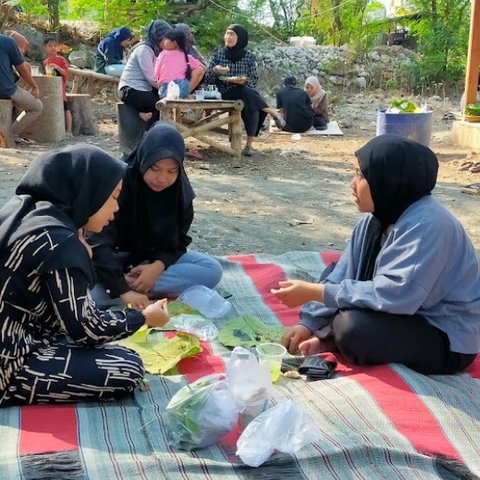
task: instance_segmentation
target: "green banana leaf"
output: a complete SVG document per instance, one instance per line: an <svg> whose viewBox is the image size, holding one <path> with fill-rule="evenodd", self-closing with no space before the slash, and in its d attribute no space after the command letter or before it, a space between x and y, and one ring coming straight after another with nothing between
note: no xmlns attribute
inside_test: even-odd
<svg viewBox="0 0 480 480"><path fill-rule="evenodd" d="M202 350L199 339L192 335L184 333L178 333L172 338L168 339L164 338L153 341L147 339L148 333L138 332L121 342L122 345L135 351L139 354L144 363L145 369L148 373L164 375L166 372L177 373L173 369L181 359L193 356L201 352Z"/></svg>
<svg viewBox="0 0 480 480"><path fill-rule="evenodd" d="M278 327L270 326L266 324L258 318L254 316L237 317L227 322L219 332L218 339L224 346L231 347L240 346L246 348L250 348L262 343L269 343L267 342L279 343L283 335L287 330L283 327Z"/></svg>

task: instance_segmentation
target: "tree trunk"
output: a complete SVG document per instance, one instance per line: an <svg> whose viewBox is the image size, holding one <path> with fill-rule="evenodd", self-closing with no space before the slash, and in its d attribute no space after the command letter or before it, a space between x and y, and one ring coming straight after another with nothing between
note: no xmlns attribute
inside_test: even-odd
<svg viewBox="0 0 480 480"><path fill-rule="evenodd" d="M88 94L67 94L67 100L72 116L72 132L74 136L83 135L95 135L99 132L96 123L91 107L91 96Z"/></svg>

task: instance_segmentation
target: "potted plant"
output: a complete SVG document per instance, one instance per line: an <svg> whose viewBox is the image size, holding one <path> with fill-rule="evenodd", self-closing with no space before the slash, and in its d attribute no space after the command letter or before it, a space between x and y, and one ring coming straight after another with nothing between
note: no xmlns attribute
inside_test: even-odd
<svg viewBox="0 0 480 480"><path fill-rule="evenodd" d="M464 117L465 121L470 122L480 122L480 103L475 103L477 104L469 104L465 106L464 113Z"/></svg>

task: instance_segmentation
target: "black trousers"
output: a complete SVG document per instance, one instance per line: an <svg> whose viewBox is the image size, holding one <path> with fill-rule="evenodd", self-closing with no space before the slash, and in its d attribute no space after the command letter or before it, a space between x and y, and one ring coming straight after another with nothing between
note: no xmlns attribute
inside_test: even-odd
<svg viewBox="0 0 480 480"><path fill-rule="evenodd" d="M319 114L315 114L313 118L313 127L317 129L321 129L327 126L328 123L324 116Z"/></svg>
<svg viewBox="0 0 480 480"><path fill-rule="evenodd" d="M474 361L476 354L463 354L450 351L450 344L447 334L430 324L426 319L419 315L398 315L367 310L346 310L338 312L329 326L315 333L320 339L332 335L340 352L354 362L360 365L375 365L389 363L401 363L416 371L426 374L452 374L463 370Z"/></svg>
<svg viewBox="0 0 480 480"><path fill-rule="evenodd" d="M156 103L160 100L157 91L153 87L151 91L142 91L136 90L127 86L120 89L119 95L123 103L131 106L139 112L152 112L152 119L148 122L149 126L148 129L154 123L159 120L159 111L155 107Z"/></svg>
<svg viewBox="0 0 480 480"><path fill-rule="evenodd" d="M243 86L239 86L237 87L233 87L222 94L222 99L227 100L243 100L244 104L241 115L247 135L247 136L254 137L258 136L258 135L267 115L268 114L262 110L268 107L268 105L258 92L251 88Z"/></svg>

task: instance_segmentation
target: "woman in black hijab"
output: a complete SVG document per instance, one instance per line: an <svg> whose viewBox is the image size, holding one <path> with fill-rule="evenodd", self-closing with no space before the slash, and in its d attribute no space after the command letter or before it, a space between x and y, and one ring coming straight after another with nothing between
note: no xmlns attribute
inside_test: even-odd
<svg viewBox="0 0 480 480"><path fill-rule="evenodd" d="M189 181L184 168L185 143L181 135L171 124L157 123L145 135L137 147L126 159L128 167L119 201L120 209L113 222L99 235L94 235L88 239L93 249L93 258L99 282L94 291L94 298L102 304L112 305L119 302L115 299L120 296L120 302L143 308L148 302L147 294L160 294L176 295L191 286L200 284L212 288L220 281L223 272L219 262L205 254L186 250L191 241L188 231L193 220L193 200L195 195Z"/></svg>
<svg viewBox="0 0 480 480"><path fill-rule="evenodd" d="M265 101L256 90L258 79L255 56L244 49L248 44L248 31L243 27L236 24L228 26L224 37L225 47L217 49L214 53L207 70L205 80L206 84L215 83L224 100L243 100L244 106L242 113L242 117L247 135L246 145L242 153L246 156L253 156L252 146L254 138L258 135L268 113L273 117L278 128L284 128L285 122L278 112L268 106Z"/></svg>
<svg viewBox="0 0 480 480"><path fill-rule="evenodd" d="M279 300L291 307L306 303L302 309L300 325L294 327L284 336L283 343L293 352L299 348L304 354L338 350L357 364L402 363L413 369L426 374L448 374L461 371L471 364L480 350L480 265L474 248L464 229L451 213L431 195L437 179L438 163L436 156L428 147L396 135L382 135L373 139L356 152L355 176L351 184L355 202L359 211L367 213L356 226L349 244L335 267L317 284L294 280L281 283L279 289L273 291Z"/></svg>
<svg viewBox="0 0 480 480"><path fill-rule="evenodd" d="M68 402L116 398L134 389L142 380L144 372L142 362L135 352L122 347L106 345L107 342L127 337L145 324L160 326L169 321L162 300L142 312L130 309L114 312L97 310L88 290L95 280L90 257L91 251L83 238L83 229L99 232L113 217L118 208L117 200L126 166L97 147L79 145L44 154L36 158L17 188L16 194L0 211L0 331L0 407L33 403Z"/></svg>

